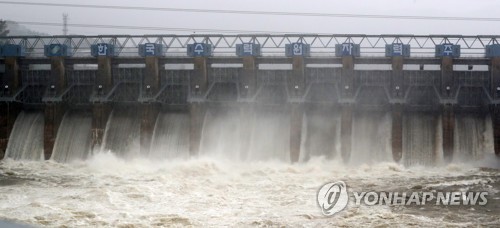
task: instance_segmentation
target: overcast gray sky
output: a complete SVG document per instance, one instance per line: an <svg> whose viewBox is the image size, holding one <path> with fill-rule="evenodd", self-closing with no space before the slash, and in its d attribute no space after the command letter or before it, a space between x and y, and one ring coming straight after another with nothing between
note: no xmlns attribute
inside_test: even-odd
<svg viewBox="0 0 500 228"><path fill-rule="evenodd" d="M495 21L459 21L356 18L250 15L199 13L131 10L36 6L23 6L0 3L0 18L10 20L25 22L41 22L62 23L62 13L69 13L69 24L94 24L128 26L141 26L175 28L188 28L193 30L186 33L191 33L199 29L266 31L270 31L294 33L321 33L390 34L439 34L490 35L499 34L500 28L500 19ZM254 0L250 1L238 0L122 0L88 0L84 1L58 0L20 0L19 2L35 2L135 6L160 7L169 8L214 9L315 13L344 14L399 15L426 16L500 18L500 0L340 0ZM69 26L69 33L89 35L102 34L170 34L174 33L185 34L186 32L163 30L139 30L84 28ZM62 28L53 26L26 25L31 29L55 35L62 35Z"/></svg>

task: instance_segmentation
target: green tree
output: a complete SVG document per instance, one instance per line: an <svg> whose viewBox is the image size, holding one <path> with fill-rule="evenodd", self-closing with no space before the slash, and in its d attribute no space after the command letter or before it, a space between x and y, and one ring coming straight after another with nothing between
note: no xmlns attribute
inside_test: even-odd
<svg viewBox="0 0 500 228"><path fill-rule="evenodd" d="M0 37L5 36L7 36L10 31L8 30L7 29L7 22L3 20L0 20Z"/></svg>

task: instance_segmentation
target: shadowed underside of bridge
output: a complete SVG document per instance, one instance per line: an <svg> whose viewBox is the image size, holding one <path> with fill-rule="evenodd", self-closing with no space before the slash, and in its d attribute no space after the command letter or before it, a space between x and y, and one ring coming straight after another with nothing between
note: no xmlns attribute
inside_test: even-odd
<svg viewBox="0 0 500 228"><path fill-rule="evenodd" d="M0 157L3 157L19 113L43 112L43 157L49 160L58 144L57 137L63 118L75 118L73 113L83 113L89 118L87 132L91 147L117 149L113 145L104 143L111 137L106 131L137 131L137 143L129 143L142 153L153 156L158 140L177 140L165 130L168 137L161 139L155 136L162 122L169 123L168 129L181 129L190 155L196 157L205 146L217 147L207 142L209 134L218 134L218 128L207 123L207 119L221 126L233 127L232 122L238 125L238 135L221 140L236 140L238 153L241 158L248 158L255 140L257 122L270 113L278 113L280 117L270 122L284 121L285 130L275 134L287 137L285 149L291 162L310 156L312 150L333 151L336 144L340 156L347 161L354 159L353 150L358 147L359 123L367 115L379 120L389 120L389 129L387 137L380 136L379 127L372 128L373 137L388 138L393 160L398 161L405 158L404 151L413 151L409 136L418 138L417 134L406 133L411 127L423 124L411 118L416 115L424 116L433 132L428 139L419 139L422 144L440 139L430 150L441 151L446 161L451 161L458 150L457 140L463 140L457 130L468 130L462 119L468 116L491 117L494 150L498 156L500 152L500 58L406 57L399 56L389 57L312 57L304 56L282 57L212 57L159 56L137 57L101 56L96 58L78 57L22 58L8 57L0 59L2 84L0 100ZM110 129L110 121L120 119L120 113L129 113L138 121L128 123L126 128ZM313 145L315 140L327 142L322 148ZM303 121L316 116L320 122ZM228 119L213 117L228 115L234 116ZM162 113L172 113L172 116L158 117ZM133 141L128 134L122 139ZM185 116L177 119L177 113ZM310 136L315 132L322 136ZM303 148L309 148L306 155Z"/></svg>

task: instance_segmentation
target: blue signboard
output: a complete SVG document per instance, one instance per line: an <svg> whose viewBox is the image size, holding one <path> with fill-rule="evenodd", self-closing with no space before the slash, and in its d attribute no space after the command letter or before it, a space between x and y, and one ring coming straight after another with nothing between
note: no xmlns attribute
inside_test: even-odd
<svg viewBox="0 0 500 228"><path fill-rule="evenodd" d="M6 45L0 46L0 56L7 57L24 57L25 55L25 48L22 46L20 45L8 44Z"/></svg>
<svg viewBox="0 0 500 228"><path fill-rule="evenodd" d="M141 57L152 56L162 56L163 54L163 46L162 44L150 43L144 43L146 44L139 45L139 54Z"/></svg>
<svg viewBox="0 0 500 228"><path fill-rule="evenodd" d="M286 44L285 47L286 55L287 57L298 56L309 56L310 54L310 46L309 44L299 43L292 43L290 44Z"/></svg>
<svg viewBox="0 0 500 228"><path fill-rule="evenodd" d="M261 49L260 44L250 43L244 43L242 44L237 44L236 47L236 54L241 57L246 56L260 56L261 52Z"/></svg>
<svg viewBox="0 0 500 228"><path fill-rule="evenodd" d="M350 56L360 57L360 46L359 44L349 43L341 43L343 44L339 44L335 45L335 53L337 57Z"/></svg>
<svg viewBox="0 0 500 228"><path fill-rule="evenodd" d="M401 56L405 57L409 57L410 55L410 45L403 44L401 43L394 43L392 44L387 44L386 47L386 57Z"/></svg>
<svg viewBox="0 0 500 228"><path fill-rule="evenodd" d="M192 44L189 44L187 47L187 52L188 56L193 57L203 57L212 56L212 45L204 43L196 43Z"/></svg>
<svg viewBox="0 0 500 228"><path fill-rule="evenodd" d="M456 58L460 57L460 45L456 45L449 43L443 43L445 44L437 45L436 44L435 52L435 56L438 57L452 57Z"/></svg>
<svg viewBox="0 0 500 228"><path fill-rule="evenodd" d="M490 58L495 57L500 57L500 44L495 44L491 45L486 45L486 51L485 49L486 57Z"/></svg>
<svg viewBox="0 0 500 228"><path fill-rule="evenodd" d="M91 55L95 57L102 56L113 56L115 55L114 50L114 45L112 45L105 43L98 43L100 44L92 45L91 48Z"/></svg>
<svg viewBox="0 0 500 228"><path fill-rule="evenodd" d="M52 44L48 45L45 45L44 49L45 53L45 56L50 57L67 57L71 56L71 52L69 47L67 45L63 44Z"/></svg>

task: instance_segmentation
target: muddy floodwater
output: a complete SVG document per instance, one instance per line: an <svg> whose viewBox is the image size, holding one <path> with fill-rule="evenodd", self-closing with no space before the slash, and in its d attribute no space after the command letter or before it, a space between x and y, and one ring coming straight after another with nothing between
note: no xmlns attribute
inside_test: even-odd
<svg viewBox="0 0 500 228"><path fill-rule="evenodd" d="M253 162L237 162L229 160L208 158L184 159L163 162L146 159L121 159L110 153L99 153L84 161L63 164L51 161L16 161L7 159L0 162L0 220L36 226L98 227L203 226L254 226L317 227L348 226L359 227L365 225L375 226L386 225L439 227L446 226L500 226L500 171L493 155L482 164L476 163L471 164L457 163L433 167L418 166L408 167L390 162L347 166L336 160L314 157L309 161L297 164L279 161ZM324 183L343 180L351 191L488 191L488 203L483 206L438 206L431 204L423 206L354 205L352 200L344 211L329 217L324 216L316 201L316 193Z"/></svg>

